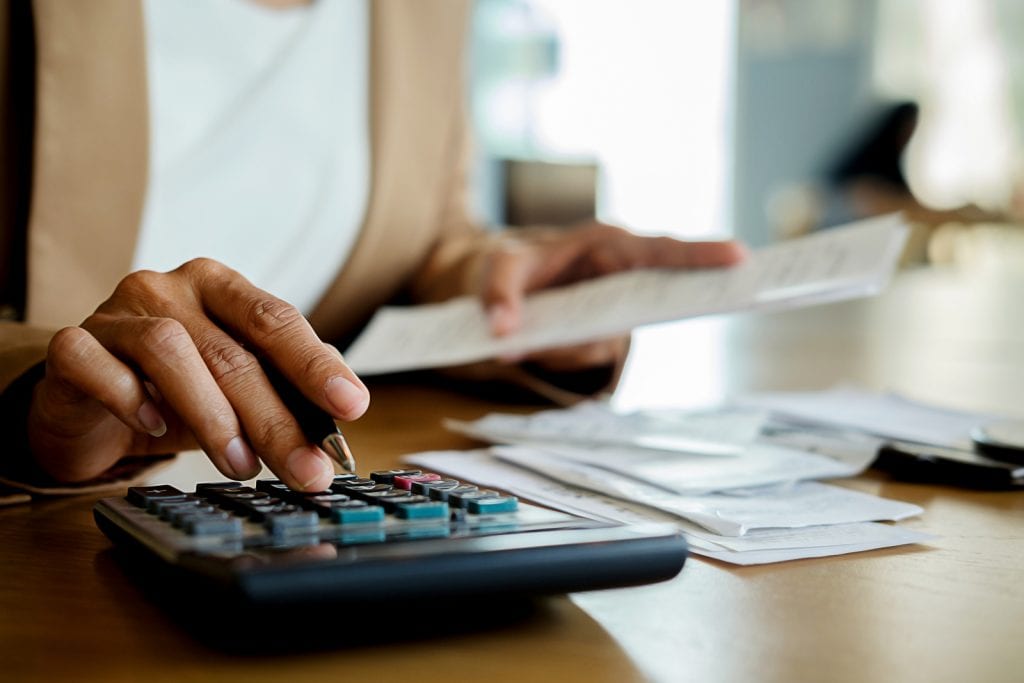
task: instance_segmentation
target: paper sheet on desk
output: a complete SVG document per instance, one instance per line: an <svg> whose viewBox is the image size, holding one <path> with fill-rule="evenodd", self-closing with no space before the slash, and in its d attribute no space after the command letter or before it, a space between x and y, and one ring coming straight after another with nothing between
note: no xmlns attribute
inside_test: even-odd
<svg viewBox="0 0 1024 683"><path fill-rule="evenodd" d="M463 364L504 355L590 341L622 334L643 325L723 312L785 308L863 296L880 291L892 273L906 238L906 228L898 217L887 215L756 250L744 264L728 269L690 270L643 270L623 272L534 294L525 301L522 331L499 339L491 335L478 299L464 297L443 303L411 307L388 307L379 311L363 334L346 351L346 361L357 372L366 375Z"/></svg>
<svg viewBox="0 0 1024 683"><path fill-rule="evenodd" d="M740 397L734 401L737 405L753 409L765 410L784 420L810 427L824 427L833 430L847 430L856 435L872 435L877 437L910 441L953 448L971 448L970 429L998 417L952 410L916 402L894 394L882 394L845 386L840 386L829 390L800 392L763 392Z"/></svg>
<svg viewBox="0 0 1024 683"><path fill-rule="evenodd" d="M745 446L740 453L729 457L670 453L617 446L593 445L586 447L557 443L531 443L495 447L494 452L500 458L532 468L534 462L571 462L617 473L675 493L693 495L726 490L770 485L794 481L852 476L862 472L874 457L872 452L858 462L846 462L807 452L769 444L756 443Z"/></svg>
<svg viewBox="0 0 1024 683"><path fill-rule="evenodd" d="M497 460L485 450L420 453L406 456L405 461L482 485L498 487L541 504L593 519L622 523L667 522L680 527L689 540L693 552L735 564L748 565L841 554L924 541L932 536L892 526L870 522L787 529L752 530L741 536L725 536L713 533L679 517L628 501L620 500L595 492L570 486Z"/></svg>
<svg viewBox="0 0 1024 683"><path fill-rule="evenodd" d="M646 505L686 519L718 534L732 536L742 535L753 529L778 528L796 528L808 526L882 520L897 520L920 514L922 510L918 506L868 495L851 490L814 482L797 482L701 494L682 494L621 474L582 463L559 459L548 452L521 447L500 447L490 449L496 457L566 484L600 492L620 499L641 501Z"/></svg>
<svg viewBox="0 0 1024 683"><path fill-rule="evenodd" d="M492 443L556 442L570 444L621 446L658 451L710 455L738 455L759 436L767 415L758 411L717 411L713 412L649 411L617 414L606 402L588 401L566 409L546 410L527 415L500 413L492 413L474 421L445 420L445 426L453 431Z"/></svg>

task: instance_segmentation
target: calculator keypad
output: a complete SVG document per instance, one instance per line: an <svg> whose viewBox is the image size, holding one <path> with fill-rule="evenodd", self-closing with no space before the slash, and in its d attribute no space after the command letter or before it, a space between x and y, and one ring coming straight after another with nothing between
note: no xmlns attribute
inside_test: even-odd
<svg viewBox="0 0 1024 683"><path fill-rule="evenodd" d="M452 535L475 535L517 530L517 513L522 510L516 498L418 470L400 469L372 472L369 479L350 475L336 475L328 491L295 492L278 480L259 480L254 488L234 482L199 483L191 494L166 485L129 488L126 501L195 542L241 543L247 547L285 547L325 541L343 544L379 543L392 538L433 538Z"/></svg>

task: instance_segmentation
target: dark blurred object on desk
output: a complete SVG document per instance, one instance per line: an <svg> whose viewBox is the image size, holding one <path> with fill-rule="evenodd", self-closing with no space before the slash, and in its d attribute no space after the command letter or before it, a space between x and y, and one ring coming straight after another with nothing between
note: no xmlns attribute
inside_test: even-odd
<svg viewBox="0 0 1024 683"><path fill-rule="evenodd" d="M596 203L598 167L591 163L557 163L527 160L508 159L504 161L505 191L505 223L511 226L532 225L569 225L594 218L596 214Z"/></svg>
<svg viewBox="0 0 1024 683"><path fill-rule="evenodd" d="M947 225L967 226L996 224L1013 226L1021 221L1014 211L990 211L971 203L946 209L929 207L916 198L904 171L904 155L917 127L919 106L912 102L897 102L881 106L876 114L822 172L820 182L791 185L777 192L772 200L770 210L778 235L783 238L796 237L818 229L868 217L901 211L915 228L904 256L904 261L931 261L935 250L930 245L937 229Z"/></svg>

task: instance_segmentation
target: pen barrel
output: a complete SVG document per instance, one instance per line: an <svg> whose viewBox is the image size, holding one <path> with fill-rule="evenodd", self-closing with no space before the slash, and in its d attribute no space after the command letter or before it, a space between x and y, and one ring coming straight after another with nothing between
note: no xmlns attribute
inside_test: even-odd
<svg viewBox="0 0 1024 683"><path fill-rule="evenodd" d="M326 436L340 432L333 418L325 411L306 397L272 365L266 361L262 361L262 368L283 403L295 418L305 437L310 443L320 446Z"/></svg>

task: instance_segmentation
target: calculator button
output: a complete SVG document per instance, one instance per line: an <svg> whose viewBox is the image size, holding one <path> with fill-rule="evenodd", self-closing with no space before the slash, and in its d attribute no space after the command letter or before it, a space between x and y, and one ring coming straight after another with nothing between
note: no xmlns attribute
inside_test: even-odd
<svg viewBox="0 0 1024 683"><path fill-rule="evenodd" d="M447 502L451 494L459 494L479 491L478 487L474 485L468 485L464 484L459 486L450 488L431 488L428 495L431 499L442 502Z"/></svg>
<svg viewBox="0 0 1024 683"><path fill-rule="evenodd" d="M286 504L279 500L275 499L272 501L251 503L239 509L238 513L246 516L255 523L263 523L269 514L288 514L302 511L299 507L291 504Z"/></svg>
<svg viewBox="0 0 1024 683"><path fill-rule="evenodd" d="M217 499L221 506L233 510L242 512L249 506L255 504L265 504L278 500L270 497L266 492L247 491L237 493L229 492L224 492L218 495Z"/></svg>
<svg viewBox="0 0 1024 683"><path fill-rule="evenodd" d="M469 513L486 515L487 514L502 514L515 512L518 508L518 503L516 498L511 496L499 497L471 499L466 500L466 508Z"/></svg>
<svg viewBox="0 0 1024 683"><path fill-rule="evenodd" d="M127 492L127 500L134 505L145 508L151 500L162 499L173 497L180 497L185 495L185 493L172 486L166 485L158 485L154 486L130 487Z"/></svg>
<svg viewBox="0 0 1024 683"><path fill-rule="evenodd" d="M332 507L336 504L347 502L351 500L348 496L341 494L323 494L310 497L304 501L304 507L309 510L316 512L320 517L329 518Z"/></svg>
<svg viewBox="0 0 1024 683"><path fill-rule="evenodd" d="M390 470L375 471L370 473L370 478L378 483L385 484L393 484L395 476L412 476L422 474L422 470L412 469L394 469Z"/></svg>
<svg viewBox="0 0 1024 683"><path fill-rule="evenodd" d="M362 486L371 486L379 483L372 479L358 478L359 477L342 481L334 481L331 485L331 490L337 492L344 493L348 488Z"/></svg>
<svg viewBox="0 0 1024 683"><path fill-rule="evenodd" d="M374 498L380 494L390 492L394 490L392 486L384 484L377 484L372 486L357 486L349 487L346 493L353 498L370 502L373 502Z"/></svg>
<svg viewBox="0 0 1024 683"><path fill-rule="evenodd" d="M392 513L396 511L398 505L429 502L429 499L424 496L410 494L406 491L396 490L389 495L376 498L372 502L383 507L385 512Z"/></svg>
<svg viewBox="0 0 1024 683"><path fill-rule="evenodd" d="M452 479L441 479L432 481L419 481L413 482L410 490L414 493L424 495L429 495L431 490L436 489L443 489L450 490L463 484L460 481Z"/></svg>
<svg viewBox="0 0 1024 683"><path fill-rule="evenodd" d="M206 502L191 495L187 495L180 499L176 498L172 498L160 500L152 500L147 506L147 510L165 520L170 519L170 512L179 508L197 507L206 504Z"/></svg>
<svg viewBox="0 0 1024 683"><path fill-rule="evenodd" d="M224 482L206 482L197 484L195 490L196 494L200 496L205 497L208 492L215 491L220 491L235 488L241 488L242 484L238 482L230 481Z"/></svg>
<svg viewBox="0 0 1024 683"><path fill-rule="evenodd" d="M302 530L317 530L319 523L319 517L315 512L294 510L286 512L275 512L267 514L263 525L272 532L280 532Z"/></svg>
<svg viewBox="0 0 1024 683"><path fill-rule="evenodd" d="M165 497L151 498L146 502L146 511L159 516L162 507L168 504L175 503L183 503L188 501L192 497L187 494L183 494L179 496L169 496Z"/></svg>
<svg viewBox="0 0 1024 683"><path fill-rule="evenodd" d="M382 522L386 516L382 507L369 505L361 501L351 501L334 505L331 510L331 519L335 522L343 525Z"/></svg>
<svg viewBox="0 0 1024 683"><path fill-rule="evenodd" d="M466 508L469 501L479 499L500 497L496 491L488 490L479 490L462 493L457 493L453 490L448 497L447 502L453 507L462 508Z"/></svg>
<svg viewBox="0 0 1024 683"><path fill-rule="evenodd" d="M218 511L211 505L206 504L194 507L182 506L173 508L167 511L167 519L174 527L185 527L188 519L217 513Z"/></svg>
<svg viewBox="0 0 1024 683"><path fill-rule="evenodd" d="M406 490L410 490L413 483L418 482L438 481L442 478L439 474L427 473L426 474L408 475L403 475L395 476L394 481L394 487Z"/></svg>
<svg viewBox="0 0 1024 683"><path fill-rule="evenodd" d="M263 479L261 480L257 480L255 487L257 491L262 491L274 496L280 496L291 490L279 480L275 479Z"/></svg>
<svg viewBox="0 0 1024 683"><path fill-rule="evenodd" d="M242 520L224 513L213 513L190 517L185 520L183 526L188 534L198 536L240 536L242 532Z"/></svg>
<svg viewBox="0 0 1024 683"><path fill-rule="evenodd" d="M396 507L396 516L402 519L415 520L435 520L439 519L448 520L449 508L447 503L426 500L425 497L423 501L412 503L399 503Z"/></svg>

